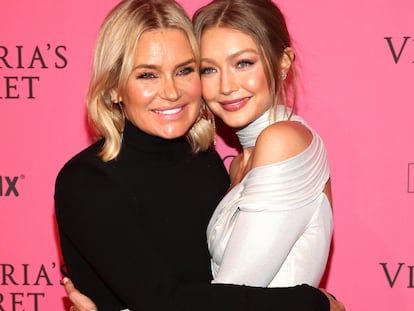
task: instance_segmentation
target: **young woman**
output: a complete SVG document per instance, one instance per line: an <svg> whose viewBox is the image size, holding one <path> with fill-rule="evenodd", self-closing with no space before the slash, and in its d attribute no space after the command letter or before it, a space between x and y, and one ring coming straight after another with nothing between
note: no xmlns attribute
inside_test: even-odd
<svg viewBox="0 0 414 311"><path fill-rule="evenodd" d="M94 300L95 305L74 289L70 281L65 282L70 296L79 311L95 309L97 304L100 311L125 309L142 310L327 310L341 310L341 305L318 289L305 285L286 288L264 288L223 284L211 284L208 250L205 241L205 229L214 209L229 186L228 176L217 154L210 148L212 133L207 111L201 106L200 81L198 76L199 54L189 18L175 2L162 0L126 0L118 4L108 15L101 28L95 53L94 68L89 90L88 111L94 126L101 139L68 162L59 174L56 184L55 201L63 254L70 276L80 290Z"/></svg>
<svg viewBox="0 0 414 311"><path fill-rule="evenodd" d="M270 287L281 286L291 286L304 283L317 286L323 274L329 253L333 225L330 201L331 197L328 164L325 147L319 135L300 117L293 113L295 92L294 52L283 14L271 0L216 0L197 11L193 19L195 30L201 49L201 74L203 98L212 112L229 126L235 129L244 151L232 162L230 170L231 188L216 210L209 224L207 233L212 262L214 282Z"/></svg>

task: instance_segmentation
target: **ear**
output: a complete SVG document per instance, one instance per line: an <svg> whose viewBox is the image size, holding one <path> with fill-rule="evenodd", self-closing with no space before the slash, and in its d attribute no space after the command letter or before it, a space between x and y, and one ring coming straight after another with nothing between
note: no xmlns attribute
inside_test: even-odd
<svg viewBox="0 0 414 311"><path fill-rule="evenodd" d="M282 74L287 74L288 70L289 72L290 67L294 60L294 56L295 57L293 49L290 47L286 47L288 48L285 48L281 59L280 62L280 70Z"/></svg>
<svg viewBox="0 0 414 311"><path fill-rule="evenodd" d="M112 102L117 103L122 102L122 98L119 94L118 91L113 89L113 90L110 91L110 95Z"/></svg>

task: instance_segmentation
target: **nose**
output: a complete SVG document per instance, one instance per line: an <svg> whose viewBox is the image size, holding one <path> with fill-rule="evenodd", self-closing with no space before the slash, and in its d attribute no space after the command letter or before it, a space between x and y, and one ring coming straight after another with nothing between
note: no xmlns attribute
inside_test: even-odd
<svg viewBox="0 0 414 311"><path fill-rule="evenodd" d="M174 101L178 100L181 96L181 92L174 78L175 77L165 77L163 83L161 92L161 97L169 101Z"/></svg>
<svg viewBox="0 0 414 311"><path fill-rule="evenodd" d="M228 95L237 90L237 85L235 82L234 76L232 74L230 70L224 70L221 72L220 83L220 89L222 94L227 95Z"/></svg>

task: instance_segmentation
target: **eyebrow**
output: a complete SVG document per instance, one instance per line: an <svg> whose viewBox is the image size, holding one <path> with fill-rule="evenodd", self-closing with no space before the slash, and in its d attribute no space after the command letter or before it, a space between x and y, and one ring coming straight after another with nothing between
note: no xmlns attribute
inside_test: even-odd
<svg viewBox="0 0 414 311"><path fill-rule="evenodd" d="M241 50L232 54L231 54L226 57L226 60L230 60L235 58L242 54L247 53L253 53L257 55L259 55L258 51L256 49L250 48L246 48L248 49ZM203 58L202 56L201 61L202 61L210 63L215 63L217 62L213 59L209 58Z"/></svg>
<svg viewBox="0 0 414 311"><path fill-rule="evenodd" d="M143 63L145 64L140 64L134 67L133 66L133 71L137 70L138 69L148 69L157 70L161 67L160 66L152 64L147 64ZM194 58L191 59L189 59L176 65L174 68L175 69L189 65L196 62Z"/></svg>

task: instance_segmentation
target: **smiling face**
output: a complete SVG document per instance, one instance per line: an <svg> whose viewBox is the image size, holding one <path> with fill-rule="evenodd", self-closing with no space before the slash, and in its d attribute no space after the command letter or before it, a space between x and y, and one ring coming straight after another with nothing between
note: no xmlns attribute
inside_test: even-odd
<svg viewBox="0 0 414 311"><path fill-rule="evenodd" d="M138 42L138 48L132 71L128 79L124 94L117 97L124 102L125 115L133 124L148 134L168 139L176 138L185 135L199 114L201 93L201 85L192 49L184 32L174 29L165 29L153 31L147 31L142 34Z"/></svg>
<svg viewBox="0 0 414 311"><path fill-rule="evenodd" d="M240 31L231 28L221 27L208 28L202 35L201 40L201 75L203 94L204 99L211 110L229 126L235 128L241 128L247 125L259 117L274 103L268 85L260 55L256 45L251 37Z"/></svg>

